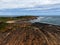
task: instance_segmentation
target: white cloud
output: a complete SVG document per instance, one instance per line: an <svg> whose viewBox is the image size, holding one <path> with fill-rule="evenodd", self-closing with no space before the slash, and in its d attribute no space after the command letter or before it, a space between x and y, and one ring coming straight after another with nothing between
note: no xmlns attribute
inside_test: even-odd
<svg viewBox="0 0 60 45"><path fill-rule="evenodd" d="M52 5L48 5L40 6L29 8L24 9L26 10L43 10L54 9L58 9L59 8L60 10L60 4L56 4Z"/></svg>
<svg viewBox="0 0 60 45"><path fill-rule="evenodd" d="M5 9L18 8L25 8L38 6L43 5L47 5L56 4L60 3L60 0L0 0L0 9Z"/></svg>

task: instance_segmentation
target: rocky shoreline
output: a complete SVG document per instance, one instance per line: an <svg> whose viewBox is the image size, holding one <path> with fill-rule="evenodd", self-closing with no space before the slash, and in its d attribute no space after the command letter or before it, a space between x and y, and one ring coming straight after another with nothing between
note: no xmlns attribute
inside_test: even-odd
<svg viewBox="0 0 60 45"><path fill-rule="evenodd" d="M60 45L60 26L48 24L40 23L36 22L34 23L24 22L20 23L22 22L18 23L15 23L8 25L8 28L6 27L7 28L5 32L0 32L0 45Z"/></svg>

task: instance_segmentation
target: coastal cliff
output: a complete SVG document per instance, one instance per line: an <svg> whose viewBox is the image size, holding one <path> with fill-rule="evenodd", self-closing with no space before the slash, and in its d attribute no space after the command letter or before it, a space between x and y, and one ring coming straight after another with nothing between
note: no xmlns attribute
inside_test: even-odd
<svg viewBox="0 0 60 45"><path fill-rule="evenodd" d="M56 25L49 24L41 23L37 22L33 23L25 21L19 21L21 22L17 21L19 22L6 24L5 25L4 27L3 24L0 24L1 25L0 28L2 26L5 28L1 28L0 31L0 45L60 45L60 26Z"/></svg>

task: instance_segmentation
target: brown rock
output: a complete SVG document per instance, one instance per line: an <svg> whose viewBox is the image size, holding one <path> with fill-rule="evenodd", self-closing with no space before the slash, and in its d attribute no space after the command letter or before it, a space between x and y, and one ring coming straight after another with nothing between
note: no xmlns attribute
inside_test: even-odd
<svg viewBox="0 0 60 45"><path fill-rule="evenodd" d="M60 45L60 26L50 25L50 24L43 24L43 23L33 23L33 24L25 22L24 23L19 23L19 24L17 24L18 25L19 25L18 28L13 27L12 30L3 33L0 32L0 45ZM15 30L13 30L13 28L15 28ZM16 24L15 25L16 25Z"/></svg>

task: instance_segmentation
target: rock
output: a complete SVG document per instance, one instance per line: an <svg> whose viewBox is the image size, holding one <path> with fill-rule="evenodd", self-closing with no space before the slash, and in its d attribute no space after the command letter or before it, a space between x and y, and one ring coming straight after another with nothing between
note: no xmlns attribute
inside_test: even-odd
<svg viewBox="0 0 60 45"><path fill-rule="evenodd" d="M44 24L44 23L34 23L33 24L28 22L20 22L20 23L15 23L15 24L12 24L13 28L10 31L6 31L6 32L0 32L0 45L60 45L60 26L56 26L56 25ZM18 26L17 26L18 25ZM18 28L17 28L18 27ZM14 28L15 28L15 29ZM13 29L14 29L14 30Z"/></svg>
<svg viewBox="0 0 60 45"><path fill-rule="evenodd" d="M17 21L12 20L10 21L6 21L6 23L15 23Z"/></svg>

